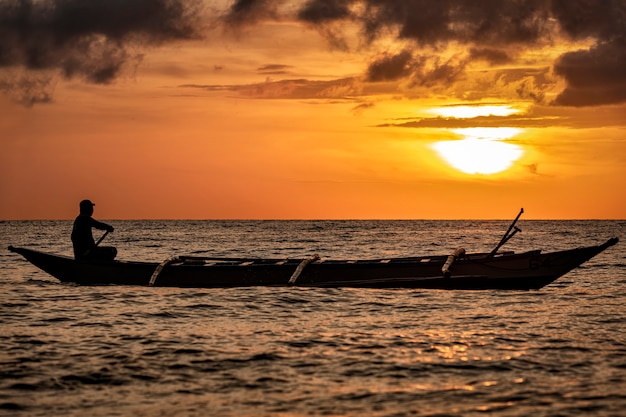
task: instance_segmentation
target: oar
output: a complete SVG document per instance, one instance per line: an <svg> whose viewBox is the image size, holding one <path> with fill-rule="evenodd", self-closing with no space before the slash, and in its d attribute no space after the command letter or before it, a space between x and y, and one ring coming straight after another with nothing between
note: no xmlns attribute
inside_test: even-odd
<svg viewBox="0 0 626 417"><path fill-rule="evenodd" d="M100 244L109 233L108 229L99 239L95 244L96 247Z"/></svg>
<svg viewBox="0 0 626 417"><path fill-rule="evenodd" d="M522 207L517 216L512 223L496 247L489 253L488 257L493 257L497 252L501 246L502 246L511 238L518 232L522 230L514 226L524 211ZM512 229L515 229L512 234L511 231Z"/></svg>

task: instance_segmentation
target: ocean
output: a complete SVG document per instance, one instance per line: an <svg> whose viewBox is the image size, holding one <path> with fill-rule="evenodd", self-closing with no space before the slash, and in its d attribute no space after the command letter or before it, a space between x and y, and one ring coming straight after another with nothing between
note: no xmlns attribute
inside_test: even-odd
<svg viewBox="0 0 626 417"><path fill-rule="evenodd" d="M0 229L0 415L13 416L569 416L626 416L626 257L623 252L626 221L518 221L522 230L502 249L520 251L538 249L549 251L598 244L616 235L623 241L543 289L534 291L468 291L278 288L191 289L112 286L81 286L62 284L7 250L7 245L24 246L71 256L70 221L3 221ZM492 250L511 221L112 221L116 230L101 243L118 247L118 259L160 261L175 255L278 257L307 257L315 253L329 259L356 259L450 253L459 246L473 253Z"/></svg>

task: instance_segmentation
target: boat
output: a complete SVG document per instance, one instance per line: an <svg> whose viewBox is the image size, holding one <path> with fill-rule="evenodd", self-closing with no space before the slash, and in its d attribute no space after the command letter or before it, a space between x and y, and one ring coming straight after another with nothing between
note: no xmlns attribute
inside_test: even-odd
<svg viewBox="0 0 626 417"><path fill-rule="evenodd" d="M171 258L159 264L154 262L81 260L31 249L9 246L10 251L20 254L29 262L62 282L84 285L124 285L210 288L256 286L350 287L373 288L406 288L479 290L486 289L519 290L539 289L549 284L618 242L618 238L611 238L603 244L547 253L537 250L517 254L513 252L466 254L461 248L449 255L360 260L325 260L315 256L305 259L214 258L208 257L182 256Z"/></svg>
<svg viewBox="0 0 626 417"><path fill-rule="evenodd" d="M112 260L80 260L27 248L9 246L9 250L22 256L29 262L62 282L84 285L118 285L207 288L263 286L393 288L464 290L524 290L539 289L553 282L618 242L618 238L611 238L602 244L544 253L540 249L521 253L499 252L500 247L521 229L514 226L519 214L494 250L489 253L468 253L460 247L448 255L359 260L342 260L322 259L316 255L303 259L215 258L211 257L185 256L172 257L160 263Z"/></svg>

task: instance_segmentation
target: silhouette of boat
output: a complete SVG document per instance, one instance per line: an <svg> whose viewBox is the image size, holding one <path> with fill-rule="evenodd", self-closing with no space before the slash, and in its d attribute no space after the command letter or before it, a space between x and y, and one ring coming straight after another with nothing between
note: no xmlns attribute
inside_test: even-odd
<svg viewBox="0 0 626 417"><path fill-rule="evenodd" d="M547 253L537 250L522 253L496 252L503 242L490 253L467 254L460 248L450 255L360 260L328 260L313 256L307 259L220 258L185 256L171 258L159 264L155 262L79 260L31 249L9 246L9 250L19 254L34 265L62 282L84 285L123 285L210 288L264 286L341 287L380 288L411 288L459 290L483 290L487 289L518 290L538 289L544 287L618 242L619 238L611 238L603 244ZM503 241L510 239L508 231Z"/></svg>

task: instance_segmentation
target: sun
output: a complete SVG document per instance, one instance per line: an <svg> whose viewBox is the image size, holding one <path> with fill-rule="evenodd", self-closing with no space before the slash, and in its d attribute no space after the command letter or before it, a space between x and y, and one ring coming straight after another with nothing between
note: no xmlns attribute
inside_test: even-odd
<svg viewBox="0 0 626 417"><path fill-rule="evenodd" d="M504 139L508 139L520 133L522 129L510 128L470 128L466 129L455 129L453 132L465 137L461 140L443 141L434 143L432 147L448 164L460 171L469 174L481 174L486 175L495 174L506 170L524 154L523 149L519 145L503 142Z"/></svg>

